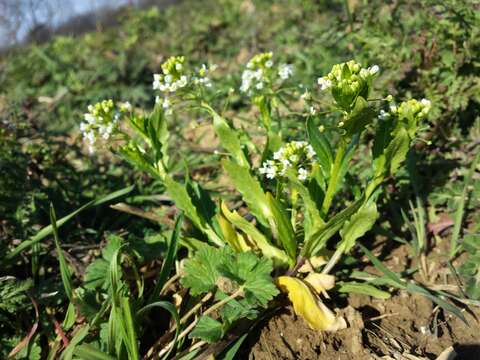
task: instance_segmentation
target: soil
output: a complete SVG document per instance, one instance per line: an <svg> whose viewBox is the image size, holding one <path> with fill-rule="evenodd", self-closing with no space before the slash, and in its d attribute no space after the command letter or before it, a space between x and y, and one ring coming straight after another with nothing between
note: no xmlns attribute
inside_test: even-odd
<svg viewBox="0 0 480 360"><path fill-rule="evenodd" d="M443 310L423 296L402 291L396 291L388 300L380 300L364 295L350 294L337 311L345 318L348 324L348 328L332 333L314 331L300 318L295 315L291 306L262 323L257 331L248 338L238 359L267 360L360 359L402 359L480 360L480 308L475 306L463 307L462 312L467 321L468 325L454 315ZM400 271L401 264L405 265L408 257L408 252L403 246L392 250L389 257L384 259L384 263L393 270ZM431 280L443 276L438 259L440 247L429 254L426 262L430 267ZM369 272L375 272L370 267Z"/></svg>
<svg viewBox="0 0 480 360"><path fill-rule="evenodd" d="M361 295L350 295L348 305L340 311L349 324L348 328L334 333L329 333L314 331L300 318L296 317L291 307L271 318L260 330L255 339L251 339L250 350L243 358L263 360L324 359L434 359L452 345L457 353L456 359L480 359L480 325L477 319L480 318L480 311L475 309L470 313L464 311L469 327L456 317L435 308L431 301L422 296L401 291L387 300L377 300Z"/></svg>

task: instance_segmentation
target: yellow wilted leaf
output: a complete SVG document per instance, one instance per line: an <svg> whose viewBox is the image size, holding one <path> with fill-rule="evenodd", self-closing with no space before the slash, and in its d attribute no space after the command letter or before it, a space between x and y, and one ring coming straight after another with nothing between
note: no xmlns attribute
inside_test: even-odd
<svg viewBox="0 0 480 360"><path fill-rule="evenodd" d="M328 290L334 287L335 283L335 278L333 275L317 273L311 273L303 280L312 286L319 294L323 291Z"/></svg>
<svg viewBox="0 0 480 360"><path fill-rule="evenodd" d="M327 262L324 256L315 256L308 259L307 259L305 263L299 268L299 272L304 273L314 272L317 269L321 266L326 264Z"/></svg>
<svg viewBox="0 0 480 360"><path fill-rule="evenodd" d="M232 248L237 252L245 252L253 250L252 247L248 245L242 235L237 233L231 223L221 214L217 214L216 217L217 219L225 239Z"/></svg>
<svg viewBox="0 0 480 360"><path fill-rule="evenodd" d="M304 282L297 278L286 276L282 276L277 279L277 282L280 290L287 293L289 298L293 305L295 313L303 318L309 325L312 329L327 331L335 331L346 328L346 322L342 317L338 317L319 300L315 296Z"/></svg>

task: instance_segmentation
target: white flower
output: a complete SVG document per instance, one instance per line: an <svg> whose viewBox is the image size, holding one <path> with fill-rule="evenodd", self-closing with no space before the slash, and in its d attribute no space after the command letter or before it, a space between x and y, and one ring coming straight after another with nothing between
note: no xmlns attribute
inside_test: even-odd
<svg viewBox="0 0 480 360"><path fill-rule="evenodd" d="M120 111L124 112L128 112L132 110L132 106L130 102L127 101L127 102L120 103L119 106Z"/></svg>
<svg viewBox="0 0 480 360"><path fill-rule="evenodd" d="M285 80L292 76L293 74L294 69L293 65L287 64L284 64L280 65L278 73L281 79Z"/></svg>
<svg viewBox="0 0 480 360"><path fill-rule="evenodd" d="M378 73L380 70L379 66L377 65L373 65L372 67L368 68L368 70L370 74L370 75L374 75Z"/></svg>
<svg viewBox="0 0 480 360"><path fill-rule="evenodd" d="M310 144L306 146L307 153L307 157L308 159L312 159L316 154L312 146Z"/></svg>
<svg viewBox="0 0 480 360"><path fill-rule="evenodd" d="M300 181L304 181L306 180L308 176L308 172L307 170L303 168L299 168L298 171L298 178Z"/></svg>
<svg viewBox="0 0 480 360"><path fill-rule="evenodd" d="M307 101L311 99L311 93L307 90L301 95L301 99L303 100L307 100Z"/></svg>
<svg viewBox="0 0 480 360"><path fill-rule="evenodd" d="M180 78L179 82L179 86L181 87L185 87L186 86L188 81L187 76L183 75Z"/></svg>
<svg viewBox="0 0 480 360"><path fill-rule="evenodd" d="M427 107L430 107L431 105L431 101L427 99L423 98L423 100L422 98L420 102L423 106Z"/></svg>
<svg viewBox="0 0 480 360"><path fill-rule="evenodd" d="M266 177L269 179L274 179L277 173L277 168L272 160L268 160L264 162L263 165L259 170L260 173L266 175Z"/></svg>
<svg viewBox="0 0 480 360"><path fill-rule="evenodd" d="M163 100L162 107L165 109L171 108L170 107L171 104L168 98L166 98Z"/></svg>
<svg viewBox="0 0 480 360"><path fill-rule="evenodd" d="M397 112L397 106L395 104L391 104L390 107L390 112L394 113Z"/></svg>
<svg viewBox="0 0 480 360"><path fill-rule="evenodd" d="M184 66L180 63L176 63L175 65L175 69L178 71L181 71L183 67Z"/></svg>
<svg viewBox="0 0 480 360"><path fill-rule="evenodd" d="M270 68L273 66L273 61L271 60L267 60L265 63L265 67Z"/></svg>
<svg viewBox="0 0 480 360"><path fill-rule="evenodd" d="M259 170L260 173L264 175L269 179L279 176L283 177L286 176L289 170L293 170L298 176L299 180L303 181L307 179L312 167L315 162L314 158L315 154L313 147L305 141L292 141L273 153L273 160L268 160L264 162Z"/></svg>
<svg viewBox="0 0 480 360"><path fill-rule="evenodd" d="M370 76L371 75L369 70L364 68L362 68L359 73L360 77L365 79L366 78Z"/></svg>
<svg viewBox="0 0 480 360"><path fill-rule="evenodd" d="M96 118L90 113L85 113L84 115L84 119L87 123L92 124L94 124L96 122Z"/></svg>
<svg viewBox="0 0 480 360"><path fill-rule="evenodd" d="M382 109L381 111L380 109L379 117L378 115L379 119L384 120L388 119L390 117L390 113L389 113Z"/></svg>
<svg viewBox="0 0 480 360"><path fill-rule="evenodd" d="M294 162L298 161L298 156L295 154L293 154L289 156L288 161L290 162Z"/></svg>
<svg viewBox="0 0 480 360"><path fill-rule="evenodd" d="M320 77L322 78L318 78L317 82L320 87L320 88L322 91L326 90L332 86L332 84L331 80L324 78L326 77Z"/></svg>
<svg viewBox="0 0 480 360"><path fill-rule="evenodd" d="M260 83L257 83L255 87L257 87L255 88L259 90L263 89L264 86L262 82L258 82Z"/></svg>
<svg viewBox="0 0 480 360"><path fill-rule="evenodd" d="M96 139L95 133L93 131L89 131L85 133L84 136L89 142L90 144L94 144Z"/></svg>
<svg viewBox="0 0 480 360"><path fill-rule="evenodd" d="M309 111L310 115L314 116L315 114L316 116L317 111L314 106L310 106Z"/></svg>
<svg viewBox="0 0 480 360"><path fill-rule="evenodd" d="M161 85L161 75L159 74L153 74L154 81L153 82L152 86L154 90L159 90Z"/></svg>

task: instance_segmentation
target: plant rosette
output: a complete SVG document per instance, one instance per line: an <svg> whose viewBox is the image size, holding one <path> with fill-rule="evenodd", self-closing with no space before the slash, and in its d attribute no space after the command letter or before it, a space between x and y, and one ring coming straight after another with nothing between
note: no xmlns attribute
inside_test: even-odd
<svg viewBox="0 0 480 360"><path fill-rule="evenodd" d="M170 199L189 221L180 237L180 245L188 249L189 254L181 270L181 282L194 297L207 297L211 303L208 307L204 303L202 315L190 312L185 319L190 325L178 336L196 338L208 342L218 341L242 319L255 319L266 309L279 303L274 300L280 292L286 293L295 310L314 330L335 331L346 327L346 322L322 302L322 296L339 288L331 271L342 268L342 259L374 225L378 215L376 203L383 181L398 171L419 131L419 124L427 115L431 107L429 100L408 100L395 105L391 95L381 99L371 99L374 81L380 70L376 65L365 68L353 60L335 65L329 73L317 80L319 89L297 99L305 102L306 111L290 114L288 105L280 109L281 105L295 98L295 93L286 82L294 80L293 66L286 64L276 66L271 52L254 56L247 64L241 78L240 91L260 112L257 128L262 128L266 143L263 147L254 143L244 129L238 128L209 102L207 95L215 88L215 80L209 76L214 68L205 66L193 71L182 57L171 57L161 67L161 72L154 75L153 87L158 93L154 111L148 115L124 105L116 110L111 100L91 106L81 130L92 147L99 136L107 140L116 136L124 142L112 149L135 166L161 181ZM179 156L171 149L172 134L167 130L170 119L190 110L197 115L202 111L212 119L211 125L222 150L214 155L220 159L217 171L226 175L234 192L216 193L207 191L201 182L193 180L185 173L182 177L171 171ZM356 169L350 166L358 154L358 146L361 141L370 148L371 172L359 191L352 193L344 184L345 177ZM388 294L370 284L342 281L342 288L385 298ZM271 131L282 128L279 110L296 121L296 131ZM319 95L330 101L323 113L309 110ZM362 136L367 128L374 141L368 141ZM330 239L338 238L332 250ZM232 196L238 205L233 209Z"/></svg>

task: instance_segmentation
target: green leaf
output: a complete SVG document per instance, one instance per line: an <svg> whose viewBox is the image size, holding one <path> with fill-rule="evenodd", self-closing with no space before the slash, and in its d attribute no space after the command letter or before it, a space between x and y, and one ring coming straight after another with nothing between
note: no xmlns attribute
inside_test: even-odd
<svg viewBox="0 0 480 360"><path fill-rule="evenodd" d="M103 259L97 259L91 263L86 269L85 274L84 284L85 288L90 289L95 289L100 287L104 287L106 285L107 273L109 267L109 263Z"/></svg>
<svg viewBox="0 0 480 360"><path fill-rule="evenodd" d="M24 304L29 301L26 293L29 289L33 287L33 279L28 279L23 281L19 281L14 277L1 276L0 279L0 319L2 321L1 312L5 312L13 314L17 311L19 307L23 307Z"/></svg>
<svg viewBox="0 0 480 360"><path fill-rule="evenodd" d="M339 170L339 173L337 183L338 181L337 189L338 191L338 187L342 184L343 180L349 169L349 165L352 158L358 145L359 141L360 138L358 134L355 134L352 138L346 149L344 156L343 156Z"/></svg>
<svg viewBox="0 0 480 360"><path fill-rule="evenodd" d="M91 207L97 206L127 194L133 190L134 186L133 185L111 193L105 196L93 200L82 206L73 212L57 221L56 224L57 228L59 228L68 221L82 211L87 209ZM50 225L40 230L35 236L34 236L28 240L24 241L11 252L6 255L6 259L12 259L24 250L36 243L37 243L47 236L53 233L53 227L54 226Z"/></svg>
<svg viewBox="0 0 480 360"><path fill-rule="evenodd" d="M451 304L443 300L428 290L413 283L407 283L402 280L397 274L390 270L377 258L366 248L360 244L358 245L375 267L383 273L387 278L391 280L391 285L401 289L404 289L412 293L417 293L422 295L428 298L441 307L446 310L451 312L459 318L464 322L467 323L467 322L460 310Z"/></svg>
<svg viewBox="0 0 480 360"><path fill-rule="evenodd" d="M175 333L173 341L176 344L180 331L180 317L176 308L172 303L165 301L159 301L147 305L141 309L137 313L137 317L140 317L150 309L154 307L160 307L168 311L172 316L175 322ZM167 359L172 350L175 348L175 345L170 348L170 350L164 355L163 359Z"/></svg>
<svg viewBox="0 0 480 360"><path fill-rule="evenodd" d="M85 325L79 328L78 328L74 335L70 340L70 344L66 347L61 356L60 359L65 360L72 360L73 355L74 351L76 348L83 340L88 334L90 327L89 325Z"/></svg>
<svg viewBox="0 0 480 360"><path fill-rule="evenodd" d="M258 180L253 176L251 174L248 168L243 167L229 160L222 161L223 166L233 183L237 191L241 193L244 201L246 202L253 215L265 226L269 226L269 220L272 216L271 210L265 194Z"/></svg>
<svg viewBox="0 0 480 360"><path fill-rule="evenodd" d="M123 246L124 242L124 241L120 236L114 235L113 234L108 236L107 241L107 245L103 248L102 253L102 258L108 262L110 262L117 251Z"/></svg>
<svg viewBox="0 0 480 360"><path fill-rule="evenodd" d="M308 118L307 123L307 132L310 143L315 151L323 174L325 178L329 178L331 169L333 162L333 152L329 142L324 134L320 132L314 122L313 118Z"/></svg>
<svg viewBox="0 0 480 360"><path fill-rule="evenodd" d="M394 272L390 270L364 246L360 244L358 244L362 251L377 269L379 270L388 278L398 287L402 289L405 289L406 285L406 283Z"/></svg>
<svg viewBox="0 0 480 360"><path fill-rule="evenodd" d="M320 227L312 234L310 238L306 240L305 245L302 251L302 256L309 258L316 255L326 244L327 241L333 236L342 228L344 224L362 205L364 201L363 197L353 203L348 207L332 217L327 223Z"/></svg>
<svg viewBox="0 0 480 360"><path fill-rule="evenodd" d="M186 260L184 270L185 274L181 279L181 283L186 287L190 288L190 292L194 296L211 291L216 287L217 280L220 275L218 268L225 260L227 250L223 248L219 249L206 245L198 249L193 258Z"/></svg>
<svg viewBox="0 0 480 360"><path fill-rule="evenodd" d="M222 202L222 211L224 216L237 228L243 232L248 236L251 243L262 252L263 255L273 260L276 266L283 266L292 262L286 254L283 250L279 249L270 243L267 239L256 227L241 216L236 212L230 212L226 205Z"/></svg>
<svg viewBox="0 0 480 360"><path fill-rule="evenodd" d="M233 254L232 252L229 260L220 265L219 270L222 275L234 281L244 287L245 297L253 305L258 305L266 308L269 301L278 294L278 290L274 283L270 274L273 270L272 262L267 258L260 258L251 252Z"/></svg>
<svg viewBox="0 0 480 360"><path fill-rule="evenodd" d="M267 199L269 203L272 214L273 214L271 228L273 234L279 241L283 248L289 256L293 261L296 259L297 253L297 244L295 238L295 233L286 211L282 204L277 200L273 197L271 193L267 193Z"/></svg>
<svg viewBox="0 0 480 360"><path fill-rule="evenodd" d="M400 165L405 159L410 147L410 139L408 133L404 128L400 127L394 131L392 140L388 145L385 150L385 166L384 171L388 174L393 175L398 169Z"/></svg>
<svg viewBox="0 0 480 360"><path fill-rule="evenodd" d="M266 258L260 258L251 252L235 253L228 247L220 249L205 245L193 257L185 262L184 272L185 274L181 280L182 284L190 289L191 294L195 296L218 289L216 298L223 300L227 295L221 293L230 294L242 288L244 299L234 299L231 304L224 305L225 320L232 323L239 314L252 316L256 306L266 307L269 301L279 293L270 274L273 270L272 261ZM241 304L240 308L232 308L236 303Z"/></svg>
<svg viewBox="0 0 480 360"><path fill-rule="evenodd" d="M220 311L220 315L223 321L227 324L232 324L236 321L243 318L251 319L252 320L256 318L258 314L258 310L252 307L250 303L245 299L238 300L232 299L225 304ZM216 297L218 300L222 300L228 296L220 291Z"/></svg>
<svg viewBox="0 0 480 360"><path fill-rule="evenodd" d="M217 135L223 148L225 148L233 157L238 165L249 169L249 163L242 149L241 144L239 138L239 133L230 127L224 118L219 115L213 108L206 104L201 104L210 114L213 118L213 124L215 132Z"/></svg>
<svg viewBox="0 0 480 360"><path fill-rule="evenodd" d="M55 245L59 262L61 279L64 287L65 293L69 300L72 301L73 293L73 288L72 275L69 267L64 256L63 251L60 246L60 243L58 238L57 223L55 212L52 204L50 204L50 222L51 222Z"/></svg>
<svg viewBox="0 0 480 360"><path fill-rule="evenodd" d="M177 208L178 208L184 212L186 217L188 217L199 230L205 231L205 221L201 218L196 209L191 198L184 185L179 183L169 176L167 176L164 181L168 193L174 202Z"/></svg>
<svg viewBox="0 0 480 360"><path fill-rule="evenodd" d="M205 220L198 212L185 186L177 182L169 176L166 176L164 182L168 193L174 202L177 208L183 211L186 217L190 219L194 225L208 237L211 242L219 246L223 246L224 243L213 230L208 225Z"/></svg>
<svg viewBox="0 0 480 360"><path fill-rule="evenodd" d="M295 175L289 173L288 176L290 182L293 188L297 190L301 198L302 198L305 209L304 225L305 237L305 242L309 241L310 237L314 234L316 230L325 225L325 223L321 215L316 203L311 196L309 190L299 181Z"/></svg>
<svg viewBox="0 0 480 360"><path fill-rule="evenodd" d="M174 265L178 248L179 238L183 221L183 216L181 213L177 218L174 229L172 233L168 247L167 255L163 261L162 268L159 275L153 291L151 297L151 301L158 297L169 276Z"/></svg>
<svg viewBox="0 0 480 360"><path fill-rule="evenodd" d="M246 338L248 334L248 332L247 332L238 339L236 341L220 359L221 360L234 360L236 354L240 348L243 342Z"/></svg>
<svg viewBox="0 0 480 360"><path fill-rule="evenodd" d="M74 354L82 359L97 360L114 360L116 359L107 354L99 350L93 346L89 344L82 344L75 348L74 353Z"/></svg>
<svg viewBox="0 0 480 360"><path fill-rule="evenodd" d="M76 319L76 307L74 303L70 302L68 306L62 326L64 330L70 330L75 323Z"/></svg>
<svg viewBox="0 0 480 360"><path fill-rule="evenodd" d="M126 346L129 359L133 360L137 360L140 358L139 354L137 334L136 331L132 312L129 299L126 295L121 298L120 307L122 316L121 318L122 326L124 330L124 342Z"/></svg>
<svg viewBox="0 0 480 360"><path fill-rule="evenodd" d="M198 338L209 343L213 343L218 341L222 338L223 334L223 325L218 321L208 316L202 316L199 320L192 332L189 334L189 338Z"/></svg>
<svg viewBox="0 0 480 360"><path fill-rule="evenodd" d="M124 145L119 147L117 151L122 158L133 166L139 169L148 173L153 177L158 179L162 179L162 176L158 173L156 168L153 165L153 160L140 146L131 141L130 142Z"/></svg>
<svg viewBox="0 0 480 360"><path fill-rule="evenodd" d="M362 206L357 212L353 214L349 220L345 222L345 223L340 231L340 234L342 238L342 241L339 246L343 248L343 252L349 252L351 248L355 245L355 241L359 238L363 236L366 232L370 230L374 224L378 216L377 208L375 203L371 201Z"/></svg>
<svg viewBox="0 0 480 360"><path fill-rule="evenodd" d="M100 287L104 289L109 289L110 284L108 281L108 277L109 265L112 261L113 257L120 249L123 246L124 242L122 238L118 236L114 235L110 235L107 239L107 244L102 251L102 258L97 259L87 266L85 273L85 279L84 284L85 288L90 289L95 289Z"/></svg>
<svg viewBox="0 0 480 360"><path fill-rule="evenodd" d="M374 160L374 164L376 167L376 159L383 155L386 148L392 139L392 135L393 117L388 118L383 120L379 120L379 124L375 132L375 136L372 149L372 155Z"/></svg>
<svg viewBox="0 0 480 360"><path fill-rule="evenodd" d="M350 282L345 282L340 284L338 291L344 293L354 293L366 295L371 296L375 298L382 299L386 299L390 298L390 293L379 289L372 285L366 283Z"/></svg>
<svg viewBox="0 0 480 360"><path fill-rule="evenodd" d="M345 123L344 128L349 136L352 136L359 133L364 130L365 126L368 125L376 114L375 110L369 106L368 102L362 96L358 96L355 103L354 107Z"/></svg>
<svg viewBox="0 0 480 360"><path fill-rule="evenodd" d="M468 323L466 319L459 308L442 299L437 295L435 293L428 290L420 286L413 283L407 283L406 290L412 293L417 293L422 295L428 298L433 302L445 310L450 312L456 316L461 320L468 326Z"/></svg>
<svg viewBox="0 0 480 360"><path fill-rule="evenodd" d="M150 137L154 142L154 147L156 154L156 159L157 161L161 160L166 166L169 161L168 148L168 144L169 134L167 126L167 120L162 109L158 106L156 106L153 111L150 115L149 119L149 123L153 133L156 136Z"/></svg>

